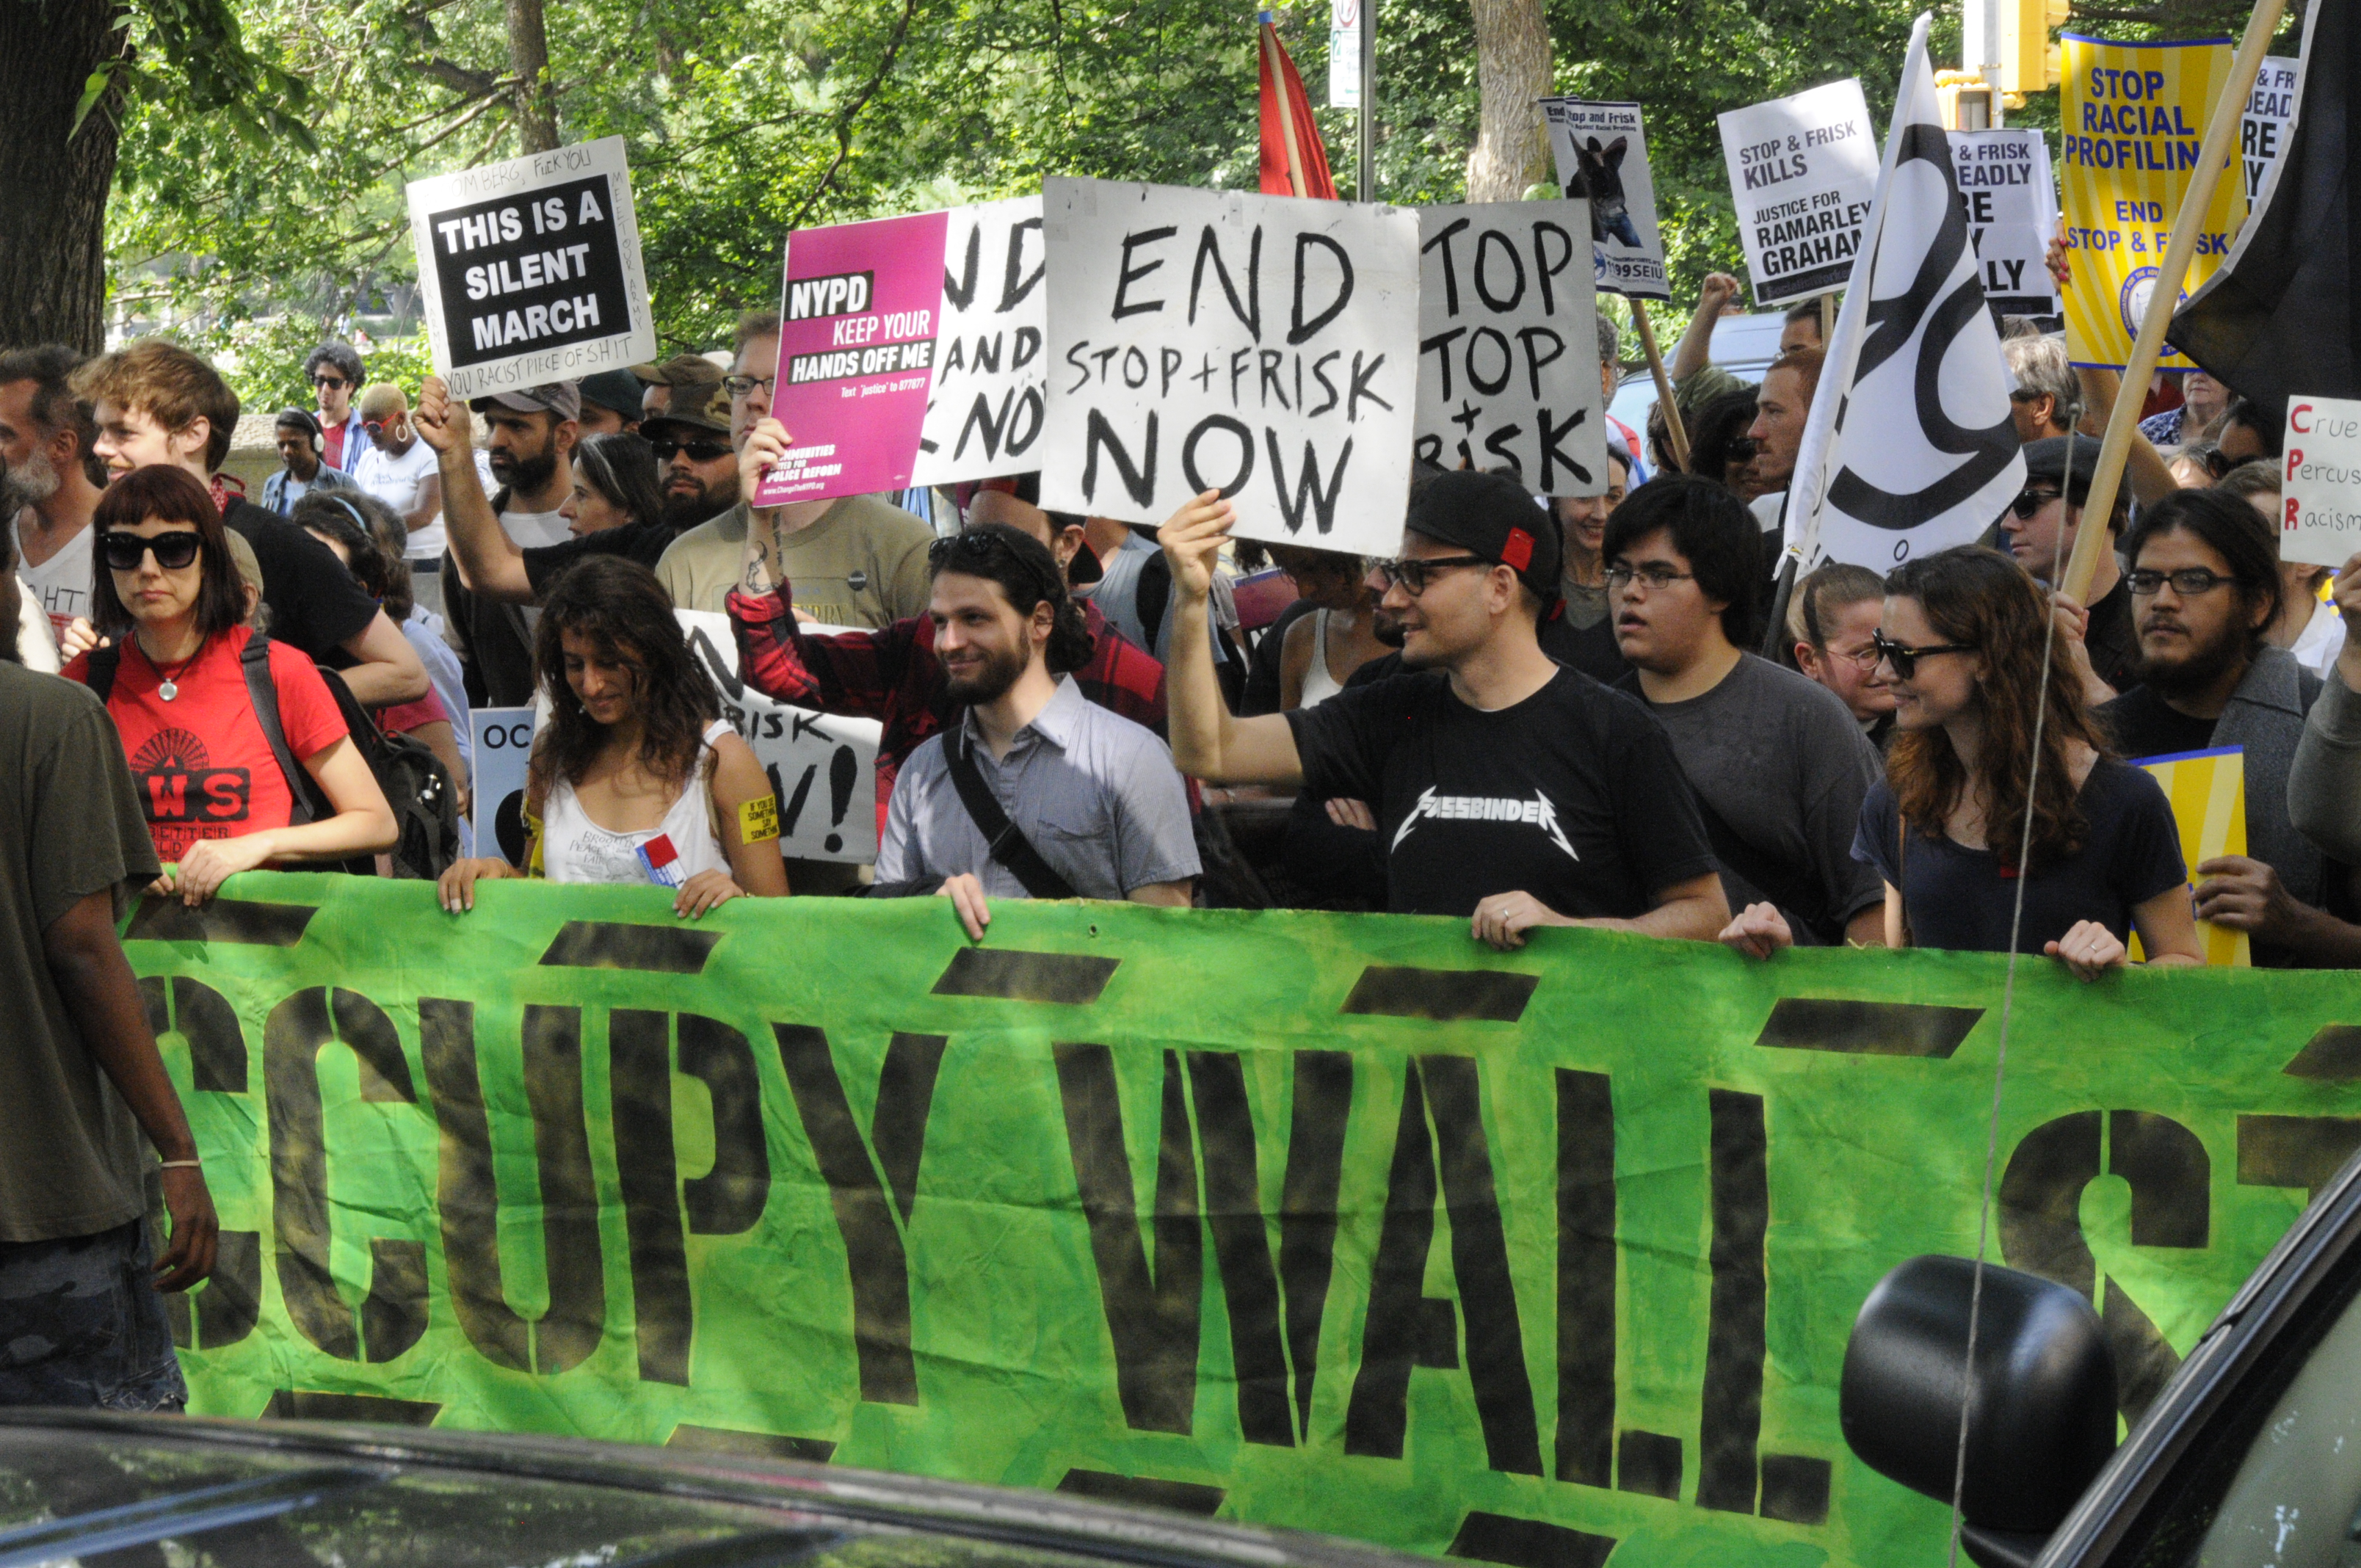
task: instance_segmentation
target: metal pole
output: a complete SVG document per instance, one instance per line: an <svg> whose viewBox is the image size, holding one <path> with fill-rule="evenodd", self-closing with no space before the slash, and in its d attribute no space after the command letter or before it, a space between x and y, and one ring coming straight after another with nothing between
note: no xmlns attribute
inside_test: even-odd
<svg viewBox="0 0 2361 1568"><path fill-rule="evenodd" d="M1358 138L1358 180L1356 196L1365 202L1376 200L1375 157L1376 56L1375 39L1378 16L1375 0L1361 0L1359 107L1356 114Z"/></svg>

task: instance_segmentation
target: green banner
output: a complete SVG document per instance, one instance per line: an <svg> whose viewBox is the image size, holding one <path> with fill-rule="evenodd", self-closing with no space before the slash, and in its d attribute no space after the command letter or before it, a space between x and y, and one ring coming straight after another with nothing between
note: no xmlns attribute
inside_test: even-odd
<svg viewBox="0 0 2361 1568"><path fill-rule="evenodd" d="M144 905L127 945L204 1154L225 1230L217 1277L177 1310L197 1410L336 1414L740 1450L1134 1499L1526 1566L1934 1562L1945 1512L1862 1468L1839 1438L1835 1388L1851 1318L1877 1278L1911 1255L1974 1251L2004 965L1990 956L1799 951L1757 965L1715 948L1555 929L1497 956L1446 920L999 904L987 946L970 946L941 901L737 900L698 925L673 920L666 891L486 883L472 916L445 915L425 884L249 874L206 912ZM2018 974L2003 1113L1996 1251L2100 1300L2136 1412L2361 1134L2361 988L2342 974L2132 970L2084 987L2037 959Z"/></svg>

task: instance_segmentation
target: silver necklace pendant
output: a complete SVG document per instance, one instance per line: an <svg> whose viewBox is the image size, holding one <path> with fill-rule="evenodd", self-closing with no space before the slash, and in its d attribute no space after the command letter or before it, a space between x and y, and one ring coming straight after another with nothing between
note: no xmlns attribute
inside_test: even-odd
<svg viewBox="0 0 2361 1568"><path fill-rule="evenodd" d="M158 689L159 697L164 701L170 702L175 699L178 694L177 683L168 678L161 682Z"/></svg>

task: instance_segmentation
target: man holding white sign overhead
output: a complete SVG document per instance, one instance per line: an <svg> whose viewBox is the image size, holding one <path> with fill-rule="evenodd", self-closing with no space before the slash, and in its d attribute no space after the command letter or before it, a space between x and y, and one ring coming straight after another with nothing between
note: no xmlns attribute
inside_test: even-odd
<svg viewBox="0 0 2361 1568"><path fill-rule="evenodd" d="M1504 951L1521 948L1532 927L1576 925L1703 940L1727 924L1728 907L1696 802L1662 727L1636 703L1553 661L1538 645L1536 622L1556 608L1561 553L1554 520L1512 478L1459 471L1438 476L1411 499L1397 559L1380 564L1385 611L1404 627L1404 674L1339 692L1312 708L1235 719L1218 693L1201 612L1217 553L1238 518L1234 505L1209 491L1186 503L1161 530L1179 601L1167 674L1170 739L1176 763L1208 783L1305 784L1315 797L1369 801L1386 852L1390 910L1468 916L1474 938Z"/></svg>

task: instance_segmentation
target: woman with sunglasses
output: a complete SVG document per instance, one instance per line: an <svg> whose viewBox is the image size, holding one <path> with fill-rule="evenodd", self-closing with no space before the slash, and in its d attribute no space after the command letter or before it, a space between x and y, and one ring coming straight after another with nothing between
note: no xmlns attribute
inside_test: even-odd
<svg viewBox="0 0 2361 1568"><path fill-rule="evenodd" d="M2066 675L2053 646L2045 668L2048 604L2038 586L2005 555L1968 546L1910 561L1891 575L1875 645L1897 705L1887 776L1866 797L1853 854L1877 867L1885 881L1887 945L2007 952L2012 944L2057 958L2085 981L2127 962L2126 941L2136 929L2153 967L2202 964L2176 824L2161 790L2150 776L2109 756L2076 682ZM1764 958L1792 941L1775 908L1752 905L1721 935L1726 945ZM2030 812L2030 852L2020 864ZM2014 925L2021 888L2023 925Z"/></svg>
<svg viewBox="0 0 2361 1568"><path fill-rule="evenodd" d="M719 716L719 694L689 649L664 590L647 568L620 558L597 555L568 568L545 597L535 633L534 665L539 692L551 705L551 717L535 737L524 797L528 846L524 871L492 858L463 859L444 872L439 888L443 906L453 913L472 910L478 880L534 876L559 883L651 883L675 889L675 914L694 918L732 897L786 895L775 795L753 752Z"/></svg>
<svg viewBox="0 0 2361 1568"><path fill-rule="evenodd" d="M203 485L179 467L156 466L133 469L105 490L93 521L100 559L93 596L96 629L114 644L77 657L62 673L100 691L121 735L164 872L151 890L196 905L209 899L229 875L275 862L348 860L392 848L398 837L396 820L318 670L290 644L267 643L267 668L287 757L309 774L308 784L289 775L257 712L248 686L245 593L220 518ZM327 810L318 810L297 791L325 797Z"/></svg>

